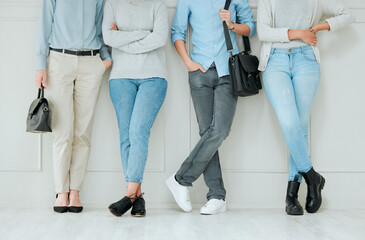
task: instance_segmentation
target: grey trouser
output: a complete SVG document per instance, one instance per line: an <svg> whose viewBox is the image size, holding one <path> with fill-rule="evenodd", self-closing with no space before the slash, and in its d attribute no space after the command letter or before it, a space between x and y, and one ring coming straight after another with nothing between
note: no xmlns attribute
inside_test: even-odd
<svg viewBox="0 0 365 240"><path fill-rule="evenodd" d="M229 134L235 113L237 101L237 97L233 96L229 76L219 77L215 67L211 67L206 73L202 73L200 70L189 72L189 80L192 98L199 126L201 138L185 161L184 161L176 175L177 182L184 186L192 186L192 183L203 173L205 182L209 189L207 196L208 200L213 198L218 199L225 199L226 193L223 182L221 168L219 160L218 148Z"/></svg>

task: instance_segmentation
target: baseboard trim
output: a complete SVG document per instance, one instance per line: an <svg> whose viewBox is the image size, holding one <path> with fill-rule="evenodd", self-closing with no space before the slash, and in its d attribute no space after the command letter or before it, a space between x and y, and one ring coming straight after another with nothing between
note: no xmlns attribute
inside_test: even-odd
<svg viewBox="0 0 365 240"><path fill-rule="evenodd" d="M227 209L244 210L280 210L284 209L284 205L279 207L277 206L269 205L264 207L260 206L242 206L242 204L236 203L227 203ZM52 209L53 205L52 206L53 202L48 204L44 203L45 204L34 204L27 206L23 204L19 203L14 203L10 204L6 203L0 203L0 209L13 209L39 208L43 209L46 208ZM169 203L150 203L146 202L146 207L150 209L159 209L168 210L166 209L180 210L176 203L171 202ZM95 209L107 209L110 202L101 203L97 203L85 202L84 204L84 208ZM327 210L365 210L365 206L355 206L345 207L333 208L323 207L320 209ZM200 202L202 203L192 203L193 209L199 209L206 203Z"/></svg>

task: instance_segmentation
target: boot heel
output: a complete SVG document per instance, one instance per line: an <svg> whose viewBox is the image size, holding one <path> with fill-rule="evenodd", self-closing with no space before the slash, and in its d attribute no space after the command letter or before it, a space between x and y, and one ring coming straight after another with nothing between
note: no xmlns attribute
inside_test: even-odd
<svg viewBox="0 0 365 240"><path fill-rule="evenodd" d="M325 185L325 178L322 177L323 180L321 184L320 188L322 191Z"/></svg>

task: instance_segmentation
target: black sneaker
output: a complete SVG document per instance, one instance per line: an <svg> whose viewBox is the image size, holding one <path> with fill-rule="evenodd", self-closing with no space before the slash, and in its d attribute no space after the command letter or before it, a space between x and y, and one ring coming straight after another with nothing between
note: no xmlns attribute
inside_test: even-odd
<svg viewBox="0 0 365 240"><path fill-rule="evenodd" d="M133 207L131 211L131 215L135 217L144 217L146 215L145 202L144 198L142 197L143 195L142 193L141 195L137 197L133 204Z"/></svg>
<svg viewBox="0 0 365 240"><path fill-rule="evenodd" d="M108 208L111 213L115 216L119 217L121 216L131 208L132 206L131 198L130 198L126 196L125 197L118 201L114 203L110 204Z"/></svg>

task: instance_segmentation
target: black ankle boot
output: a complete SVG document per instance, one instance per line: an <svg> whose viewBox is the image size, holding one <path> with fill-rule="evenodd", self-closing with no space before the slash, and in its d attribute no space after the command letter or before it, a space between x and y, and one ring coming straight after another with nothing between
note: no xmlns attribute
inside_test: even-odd
<svg viewBox="0 0 365 240"><path fill-rule="evenodd" d="M133 204L132 210L131 211L131 215L135 217L144 217L146 215L145 202L144 198L142 197L143 195L142 193L141 195L137 197Z"/></svg>
<svg viewBox="0 0 365 240"><path fill-rule="evenodd" d="M322 202L322 199L321 192L325 184L325 180L323 176L318 173L312 168L306 173L300 173L304 178L307 184L307 190L306 207L306 211L309 213L314 213L318 211L321 206Z"/></svg>
<svg viewBox="0 0 365 240"><path fill-rule="evenodd" d="M300 182L298 182L299 177L300 176L296 175L294 181L289 181L288 183L286 199L286 211L288 215L303 215L303 209L299 201L298 200L298 193L300 185Z"/></svg>
<svg viewBox="0 0 365 240"><path fill-rule="evenodd" d="M125 197L118 201L114 203L110 204L108 208L111 213L115 216L119 217L123 215L126 212L132 207L132 203L131 199L134 199L127 196L125 196Z"/></svg>

